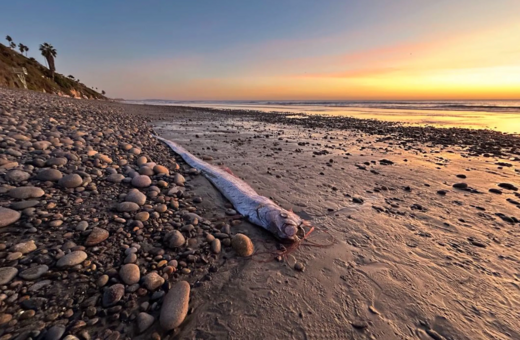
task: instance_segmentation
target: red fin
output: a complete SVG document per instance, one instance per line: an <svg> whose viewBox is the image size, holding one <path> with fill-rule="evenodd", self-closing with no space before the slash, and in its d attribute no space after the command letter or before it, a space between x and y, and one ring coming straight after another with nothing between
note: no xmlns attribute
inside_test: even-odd
<svg viewBox="0 0 520 340"><path fill-rule="evenodd" d="M237 177L229 168L225 166L221 166L222 170L223 170L232 175L236 177Z"/></svg>

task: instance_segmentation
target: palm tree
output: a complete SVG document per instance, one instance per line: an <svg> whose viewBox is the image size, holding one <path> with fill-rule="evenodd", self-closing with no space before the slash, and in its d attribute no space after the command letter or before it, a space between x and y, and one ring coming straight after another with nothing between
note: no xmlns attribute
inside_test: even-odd
<svg viewBox="0 0 520 340"><path fill-rule="evenodd" d="M103 89L102 91L102 95L105 95L106 93Z"/></svg>
<svg viewBox="0 0 520 340"><path fill-rule="evenodd" d="M24 46L26 58L27 56L27 52L29 51L29 47L28 46Z"/></svg>
<svg viewBox="0 0 520 340"><path fill-rule="evenodd" d="M5 39L7 40L9 44L12 42L12 39L8 34Z"/></svg>
<svg viewBox="0 0 520 340"><path fill-rule="evenodd" d="M10 48L14 50L16 48L16 44L14 42L10 42Z"/></svg>
<svg viewBox="0 0 520 340"><path fill-rule="evenodd" d="M19 43L18 46L20 53L21 53L23 54L25 50L25 45L24 45L21 43Z"/></svg>
<svg viewBox="0 0 520 340"><path fill-rule="evenodd" d="M54 58L56 58L57 54L57 52L55 48L51 45L47 43L43 43L45 44L41 44L39 50L41 51L41 55L45 57L49 68L51 72L52 79L54 80L54 76L55 68Z"/></svg>

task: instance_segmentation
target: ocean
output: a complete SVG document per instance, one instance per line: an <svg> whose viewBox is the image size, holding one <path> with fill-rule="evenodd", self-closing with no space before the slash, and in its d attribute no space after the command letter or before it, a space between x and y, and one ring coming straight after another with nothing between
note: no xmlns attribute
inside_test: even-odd
<svg viewBox="0 0 520 340"><path fill-rule="evenodd" d="M358 118L375 119L418 125L427 125L443 127L462 127L476 129L491 129L514 134L520 134L520 101L516 100L464 101L296 101L193 101L163 100L134 100L126 102L136 104L161 105L177 105L197 107L204 107L221 109L254 110L266 112L282 112L298 114L298 113L354 117Z"/></svg>

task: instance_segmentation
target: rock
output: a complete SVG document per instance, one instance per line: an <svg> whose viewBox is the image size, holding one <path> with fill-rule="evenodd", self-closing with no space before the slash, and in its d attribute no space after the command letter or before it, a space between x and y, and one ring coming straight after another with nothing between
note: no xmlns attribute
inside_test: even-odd
<svg viewBox="0 0 520 340"><path fill-rule="evenodd" d="M175 184L180 186L184 186L185 182L185 178L181 175L182 174L176 173L174 177L174 182Z"/></svg>
<svg viewBox="0 0 520 340"><path fill-rule="evenodd" d="M61 178L58 183L61 186L67 188L75 188L80 186L83 182L83 180L81 176L77 174L70 174Z"/></svg>
<svg viewBox="0 0 520 340"><path fill-rule="evenodd" d="M132 180L132 182L131 182L134 187L140 188L144 188L150 186L152 182L149 176L145 175L136 175Z"/></svg>
<svg viewBox="0 0 520 340"><path fill-rule="evenodd" d="M153 291L160 287L165 282L164 278L160 276L157 272L149 272L143 279L143 284L148 290Z"/></svg>
<svg viewBox="0 0 520 340"><path fill-rule="evenodd" d="M67 158L63 157L56 157L58 158L53 158L49 159L46 163L47 166L53 166L53 165L57 166L61 166L66 165L68 161Z"/></svg>
<svg viewBox="0 0 520 340"><path fill-rule="evenodd" d="M184 245L185 241L185 239L183 235L177 230L175 230L166 235L165 239L166 239L170 248L175 248Z"/></svg>
<svg viewBox="0 0 520 340"><path fill-rule="evenodd" d="M124 294L125 290L125 289L124 285L120 284L115 284L105 290L103 295L102 302L103 306L105 307L109 307L115 304L119 301L120 301Z"/></svg>
<svg viewBox="0 0 520 340"><path fill-rule="evenodd" d="M0 207L0 228L5 227L14 223L20 219L21 215L21 213L17 211L10 209L2 207Z"/></svg>
<svg viewBox="0 0 520 340"><path fill-rule="evenodd" d="M185 281L180 281L173 286L168 292L164 298L160 313L160 324L163 329L170 330L180 326L184 320L187 314L189 306L190 284Z"/></svg>
<svg viewBox="0 0 520 340"><path fill-rule="evenodd" d="M104 154L99 154L99 153L95 156L97 156L97 158L104 162L108 164L110 164L114 161L111 158Z"/></svg>
<svg viewBox="0 0 520 340"><path fill-rule="evenodd" d="M305 268L304 264L300 262L296 262L294 266L294 268L295 270L303 272L305 269Z"/></svg>
<svg viewBox="0 0 520 340"><path fill-rule="evenodd" d="M37 176L37 179L41 181L58 181L62 179L63 175L60 170L50 168L48 169L44 169L39 172Z"/></svg>
<svg viewBox="0 0 520 340"><path fill-rule="evenodd" d="M144 175L150 176L154 175L154 173L153 169L146 165L142 165L139 170L139 174Z"/></svg>
<svg viewBox="0 0 520 340"><path fill-rule="evenodd" d="M498 186L507 190L518 191L518 188L514 185L510 183L499 183Z"/></svg>
<svg viewBox="0 0 520 340"><path fill-rule="evenodd" d="M119 275L123 281L124 282L128 285L130 285L138 283L140 279L140 270L138 266L134 264L130 263L122 266L119 272Z"/></svg>
<svg viewBox="0 0 520 340"><path fill-rule="evenodd" d="M33 267L32 267L23 271L19 274L19 276L26 280L35 280L39 278L43 275L48 272L49 268L47 265L41 265Z"/></svg>
<svg viewBox="0 0 520 340"><path fill-rule="evenodd" d="M146 202L146 195L138 190L136 189L131 189L125 198L125 201L129 202L133 202L139 205L144 205Z"/></svg>
<svg viewBox="0 0 520 340"><path fill-rule="evenodd" d="M142 312L138 314L136 319L137 323L138 331L140 333L142 333L152 326L153 322L154 324L155 319L154 317L144 312Z"/></svg>
<svg viewBox="0 0 520 340"><path fill-rule="evenodd" d="M164 174L169 175L169 169L164 166L160 165L155 165L153 169L153 171L157 174Z"/></svg>
<svg viewBox="0 0 520 340"><path fill-rule="evenodd" d="M6 178L11 181L14 182L22 182L27 180L30 178L30 174L24 171L15 169L10 171L6 174Z"/></svg>
<svg viewBox="0 0 520 340"><path fill-rule="evenodd" d="M98 227L94 227L89 235L86 240L85 245L87 246L91 246L96 245L106 240L109 236L109 232L106 230Z"/></svg>
<svg viewBox="0 0 520 340"><path fill-rule="evenodd" d="M147 163L148 161L146 157L144 156L139 157L136 161L136 164L139 166L141 166Z"/></svg>
<svg viewBox="0 0 520 340"><path fill-rule="evenodd" d="M458 189L462 189L463 190L468 188L468 184L466 183L455 183L457 184L453 184L453 187Z"/></svg>
<svg viewBox="0 0 520 340"><path fill-rule="evenodd" d="M60 325L56 325L52 327L51 327L45 336L45 340L57 340L61 339L66 330L65 326Z"/></svg>
<svg viewBox="0 0 520 340"><path fill-rule="evenodd" d="M24 200L22 201L14 202L9 206L12 208L18 210L22 210L28 208L37 206L40 202L41 201L35 200Z"/></svg>
<svg viewBox="0 0 520 340"><path fill-rule="evenodd" d="M104 274L105 275L101 275L96 282L96 285L99 287L103 287L108 283L109 277L108 275Z"/></svg>
<svg viewBox="0 0 520 340"><path fill-rule="evenodd" d="M236 234L233 238L231 242L233 248L237 253L240 256L245 257L250 256L253 254L254 250L254 246L250 238L245 235L241 234Z"/></svg>
<svg viewBox="0 0 520 340"><path fill-rule="evenodd" d="M139 205L137 203L131 202L122 202L117 205L117 210L120 212L134 212L140 209Z"/></svg>
<svg viewBox="0 0 520 340"><path fill-rule="evenodd" d="M498 189L494 188L490 188L492 189L489 189L489 192L496 194L500 194L498 195L502 194L502 191Z"/></svg>
<svg viewBox="0 0 520 340"><path fill-rule="evenodd" d="M150 216L150 214L148 212L144 211L142 212L140 212L135 215L135 219L143 222L148 220Z"/></svg>
<svg viewBox="0 0 520 340"><path fill-rule="evenodd" d="M78 250L77 250L66 255L59 259L57 263L57 267L63 268L64 267L71 267L79 264L86 260L88 256L87 255L84 251Z"/></svg>
<svg viewBox="0 0 520 340"><path fill-rule="evenodd" d="M8 283L18 274L18 270L14 267L2 267L4 268L0 268L0 285L4 285Z"/></svg>
<svg viewBox="0 0 520 340"><path fill-rule="evenodd" d="M75 230L80 231L85 231L88 227L88 222L86 221L81 221L76 225Z"/></svg>
<svg viewBox="0 0 520 340"><path fill-rule="evenodd" d="M18 187L11 189L8 193L11 198L21 199L38 198L44 195L45 193L41 188L30 186L24 186L20 187Z"/></svg>
<svg viewBox="0 0 520 340"><path fill-rule="evenodd" d="M211 243L211 248L212 252L216 254L220 253L221 249L221 243L219 239L214 239Z"/></svg>
<svg viewBox="0 0 520 340"><path fill-rule="evenodd" d="M21 252L22 254L26 254L31 252L37 249L37 247L33 239L29 241L17 244L12 247L12 251L17 252Z"/></svg>
<svg viewBox="0 0 520 340"><path fill-rule="evenodd" d="M116 183L121 183L125 177L121 174L117 174L116 172L116 174L112 174L108 176L107 176L106 180L109 182Z"/></svg>
<svg viewBox="0 0 520 340"><path fill-rule="evenodd" d="M7 314L3 313L4 314L0 314L0 325L3 325L10 322L12 320L13 316L11 314ZM5 338L8 339L10 338Z"/></svg>

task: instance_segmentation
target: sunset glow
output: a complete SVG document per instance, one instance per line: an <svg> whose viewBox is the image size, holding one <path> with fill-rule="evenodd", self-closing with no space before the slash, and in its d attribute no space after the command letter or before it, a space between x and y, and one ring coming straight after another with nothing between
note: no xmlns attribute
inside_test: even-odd
<svg viewBox="0 0 520 340"><path fill-rule="evenodd" d="M114 96L132 99L149 98L192 100L303 99L520 99L520 25L515 14L520 12L520 2L514 1L441 1L424 6L412 1L327 2L319 6L311 1L305 6L292 2L283 2L274 14L252 5L236 6L227 3L199 6L201 21L196 24L186 18L195 14L183 6L146 7L148 14L124 21L137 23L126 27L125 36L107 15L100 15L89 23L97 25L87 41L88 45L104 45L104 49L112 52L89 54L88 46L78 50L79 42L63 35L59 68L81 70L78 77L105 90ZM114 9L111 14L118 23L119 10ZM130 17L140 5L133 2L129 7L134 7ZM242 26L233 24L233 19L242 22ZM102 34L99 27L105 28Z"/></svg>

